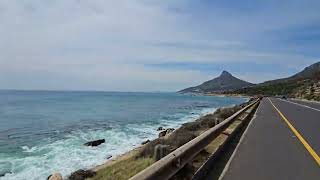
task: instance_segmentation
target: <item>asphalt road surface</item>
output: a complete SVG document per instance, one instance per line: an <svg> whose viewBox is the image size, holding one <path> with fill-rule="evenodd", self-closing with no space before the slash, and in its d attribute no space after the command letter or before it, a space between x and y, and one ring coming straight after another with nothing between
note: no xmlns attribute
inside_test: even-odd
<svg viewBox="0 0 320 180"><path fill-rule="evenodd" d="M298 104L299 105L306 106L304 107L314 108L312 109L316 110L320 111L320 102L316 102L304 101L300 100L290 99L291 100L287 100L287 101Z"/></svg>
<svg viewBox="0 0 320 180"><path fill-rule="evenodd" d="M221 178L224 180L310 180L320 180L320 112L317 108L317 106L309 107L310 104L301 104L295 101L294 103L283 100L272 98L264 98L260 104L255 117L252 121L229 162Z"/></svg>

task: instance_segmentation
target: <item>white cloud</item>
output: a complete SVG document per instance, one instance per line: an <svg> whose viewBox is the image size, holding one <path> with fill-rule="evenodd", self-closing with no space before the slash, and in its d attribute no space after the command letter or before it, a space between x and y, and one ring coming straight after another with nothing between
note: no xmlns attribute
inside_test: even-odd
<svg viewBox="0 0 320 180"><path fill-rule="evenodd" d="M134 90L176 90L208 78L207 74L194 70L186 71L170 69L155 69L143 65L146 64L169 63L181 62L196 63L214 63L251 62L272 63L285 65L284 59L290 59L292 67L293 66L310 59L302 55L298 55L293 52L277 52L260 50L252 40L266 31L288 26L298 22L315 19L314 13L309 12L294 22L286 16L281 16L280 20L260 14L256 17L240 16L235 17L219 10L206 13L208 15L207 19L195 12L188 10L189 1L155 1L151 2L140 0L60 0L53 1L36 0L0 0L0 75L0 88L67 89ZM177 7L186 8L186 12L180 12L170 9ZM262 18L267 18L269 23L260 22ZM291 10L288 14L292 14Z"/></svg>

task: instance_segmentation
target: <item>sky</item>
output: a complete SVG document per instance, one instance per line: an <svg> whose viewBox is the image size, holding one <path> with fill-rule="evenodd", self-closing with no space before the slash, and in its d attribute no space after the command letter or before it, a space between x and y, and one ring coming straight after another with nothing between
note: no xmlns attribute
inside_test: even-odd
<svg viewBox="0 0 320 180"><path fill-rule="evenodd" d="M218 76L223 70L227 70L234 75L249 82L258 83L268 80L290 76L307 66L320 61L320 0L314 0L249 0L116 0L0 0L0 89L26 89L66 90L133 91L174 91L195 85Z"/></svg>

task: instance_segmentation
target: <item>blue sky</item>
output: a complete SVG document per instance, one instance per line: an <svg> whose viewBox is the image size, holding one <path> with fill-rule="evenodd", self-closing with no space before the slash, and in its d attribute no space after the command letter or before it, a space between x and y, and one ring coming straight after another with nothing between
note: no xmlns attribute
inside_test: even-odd
<svg viewBox="0 0 320 180"><path fill-rule="evenodd" d="M223 0L94 0L57 0L53 1L45 0L0 0L0 89L34 89L67 90L145 91L174 91L200 83L219 75L222 70L227 70L236 76L248 81L256 83L267 80L289 76L311 64L320 61L320 1L316 0L249 1Z"/></svg>

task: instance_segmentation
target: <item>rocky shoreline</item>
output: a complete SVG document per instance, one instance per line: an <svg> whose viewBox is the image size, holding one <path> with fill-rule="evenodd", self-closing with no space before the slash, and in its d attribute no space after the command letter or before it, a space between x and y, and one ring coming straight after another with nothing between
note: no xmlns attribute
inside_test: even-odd
<svg viewBox="0 0 320 180"><path fill-rule="evenodd" d="M243 103L243 104L230 107L225 107L217 109L214 113L206 115L192 122L186 123L181 125L181 127L175 130L169 128L159 133L159 138L151 141L144 146L141 150L139 156L148 157L153 157L155 154L155 149L157 145L164 145L168 146L169 152L171 152L193 139L202 133L218 124L228 117L247 105L249 103Z"/></svg>
<svg viewBox="0 0 320 180"><path fill-rule="evenodd" d="M104 171L104 169L112 167L115 164L121 161L125 161L132 158L135 159L146 158L150 158L156 161L188 142L207 130L213 127L221 122L228 117L247 105L251 101L249 100L248 102L230 107L223 107L218 109L214 112L203 116L195 120L195 121L183 124L177 129L168 128L160 127L157 129L159 132L159 137L153 140L149 140L142 142L140 146L134 149L116 157L112 158L108 160L103 164L90 169L86 170L81 169L71 174L67 179L72 180L83 180L87 178L93 177L98 174ZM49 180L53 180L53 179L48 177ZM55 178L54 180L60 180Z"/></svg>

